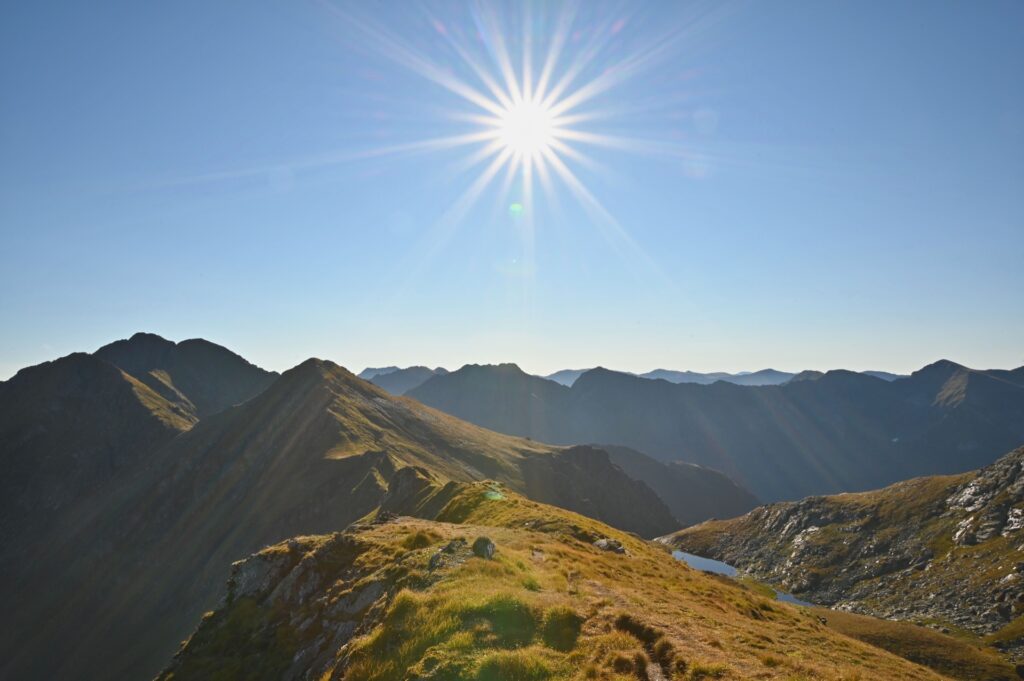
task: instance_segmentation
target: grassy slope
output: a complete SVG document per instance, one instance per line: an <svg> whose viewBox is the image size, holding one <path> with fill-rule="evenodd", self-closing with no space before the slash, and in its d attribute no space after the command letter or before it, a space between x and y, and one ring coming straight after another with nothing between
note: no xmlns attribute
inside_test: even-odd
<svg viewBox="0 0 1024 681"><path fill-rule="evenodd" d="M263 588L232 599L228 606L207 615L161 679L262 679L309 672L313 678L387 681L413 677L443 679L652 678L865 679L939 679L935 673L821 625L813 613L766 598L755 589L695 571L672 559L662 548L573 513L538 504L481 482L446 490L446 503L435 521L402 517L388 522L358 525L343 534L299 539L269 548L249 561L279 561L286 566ZM458 536L471 542L478 536L489 536L498 547L494 561L471 557L434 570L428 567L437 549ZM628 551L622 555L594 548L592 539L602 536L619 540ZM368 592L381 597L352 608L355 597ZM349 631L352 637L334 637L338 631Z"/></svg>
<svg viewBox="0 0 1024 681"><path fill-rule="evenodd" d="M992 650L985 647L971 637L956 638L939 633L929 628L905 622L889 621L852 613L822 609L814 610L825 618L829 627L841 633L892 652L900 656L936 670L952 678L968 681L989 681L995 679L1017 679L1014 667Z"/></svg>

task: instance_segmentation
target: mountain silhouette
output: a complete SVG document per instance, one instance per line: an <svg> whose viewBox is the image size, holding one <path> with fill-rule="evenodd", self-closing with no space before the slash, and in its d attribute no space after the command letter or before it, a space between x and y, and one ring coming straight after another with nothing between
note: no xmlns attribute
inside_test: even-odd
<svg viewBox="0 0 1024 681"><path fill-rule="evenodd" d="M18 474L5 478L4 529L14 528L0 552L5 574L0 596L9 614L8 632L0 642L0 678L136 678L155 674L203 611L210 609L234 559L292 535L334 531L370 513L383 502L398 471L415 468L440 481L496 480L529 497L590 515L614 526L652 537L680 526L656 493L612 463L606 451L589 446L557 447L488 431L410 400L394 396L328 361L311 359L277 377L259 395L197 420L184 402L168 400L103 358L74 355L23 371L0 386L5 466ZM237 395L221 380L230 371L210 371L212 387L191 383L177 364L165 362L170 381L193 406L196 395ZM140 360L136 372L158 364ZM47 655L60 641L61 656Z"/></svg>
<svg viewBox="0 0 1024 681"><path fill-rule="evenodd" d="M983 466L1024 440L1024 389L1021 369L980 371L942 360L903 378L889 381L855 372L836 370L814 378L766 386L740 386L721 381L707 385L671 383L598 368L585 372L569 387L521 372L515 365L467 366L446 376L434 377L408 393L417 400L493 430L560 444L595 442L631 447L664 461L683 460L721 471L764 500L792 499L808 495L868 489L918 475L952 473Z"/></svg>

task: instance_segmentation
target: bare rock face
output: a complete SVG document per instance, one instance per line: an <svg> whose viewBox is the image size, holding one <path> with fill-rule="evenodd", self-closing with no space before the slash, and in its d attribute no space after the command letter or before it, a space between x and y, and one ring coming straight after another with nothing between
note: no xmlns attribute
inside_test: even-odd
<svg viewBox="0 0 1024 681"><path fill-rule="evenodd" d="M297 562L297 558L292 550L282 552L262 552L232 564L231 575L229 579L226 599L229 603L239 598L252 597L258 598L268 593Z"/></svg>
<svg viewBox="0 0 1024 681"><path fill-rule="evenodd" d="M1010 455L981 470L973 480L948 498L948 504L952 511L962 511L965 515L958 524L952 538L955 543L962 546L984 542L997 536L1008 537L1024 528L1024 457Z"/></svg>

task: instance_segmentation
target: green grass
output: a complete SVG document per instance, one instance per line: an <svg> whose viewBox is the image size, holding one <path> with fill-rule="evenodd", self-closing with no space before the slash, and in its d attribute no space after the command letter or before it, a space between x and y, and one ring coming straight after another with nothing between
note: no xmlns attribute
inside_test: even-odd
<svg viewBox="0 0 1024 681"><path fill-rule="evenodd" d="M351 667L346 677L350 681L397 681L405 678L409 669L436 674L438 668L464 679L469 670L476 669L478 678L545 679L557 667L544 655L547 649L567 652L575 647L583 619L570 609L558 606L545 612L537 603L512 592L479 593L488 589L483 581L473 584L481 590L470 589L426 595L404 590L395 597L381 625L354 647Z"/></svg>
<svg viewBox="0 0 1024 681"><path fill-rule="evenodd" d="M531 649L521 649L513 651L499 651L490 653L483 657L478 667L476 677L480 681L541 681L551 676L551 671L545 662L541 654Z"/></svg>

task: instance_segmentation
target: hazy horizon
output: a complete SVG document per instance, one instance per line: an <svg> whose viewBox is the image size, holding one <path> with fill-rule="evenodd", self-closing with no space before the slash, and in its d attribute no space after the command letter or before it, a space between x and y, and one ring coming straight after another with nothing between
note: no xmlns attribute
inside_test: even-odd
<svg viewBox="0 0 1024 681"><path fill-rule="evenodd" d="M366 3L248 3L246 10L189 0L156 7L26 3L4 9L0 31L0 379L26 366L149 330L174 340L206 337L269 369L283 370L315 355L359 371L365 366L515 362L532 374L599 365L636 372L662 368L704 372L843 368L907 373L943 357L978 369L1024 365L1024 90L1013 73L1024 73L1024 3L789 4L561 3L424 4L416 10Z"/></svg>
<svg viewBox="0 0 1024 681"><path fill-rule="evenodd" d="M283 364L263 361L258 357L248 354L234 345L203 335L157 335L174 342L200 338L225 347L264 369L283 372L310 358L329 360L356 374L368 368L425 366L433 369L438 367L453 371L470 364L484 365L515 364L526 373L544 377L563 370L576 370L600 367L614 371L636 374L641 374L656 370L692 371L699 373L710 373L721 372L733 374L748 373L769 369L792 373L808 370L826 371L840 369L862 372L867 371L881 371L907 375L939 360L949 360L973 369L1016 369L1024 363L1003 365L975 364L962 361L955 357L935 357L898 370L869 366L856 366L842 363L825 366L807 366L767 364L736 368L693 368L699 365L661 365L649 366L637 364L632 367L612 364L600 361L585 365L579 364L560 365L550 369L542 368L511 358L472 360L460 360L447 363L418 361L399 362L387 360L360 364L346 361L344 357L327 352L314 352L304 355L293 352L289 354L299 358ZM22 366L0 372L0 381L7 380L22 368L60 357L75 352L92 352L109 343L131 337L134 333L157 333L150 330L142 330L115 337L111 337L97 344L57 351L55 346L48 347L52 354Z"/></svg>

